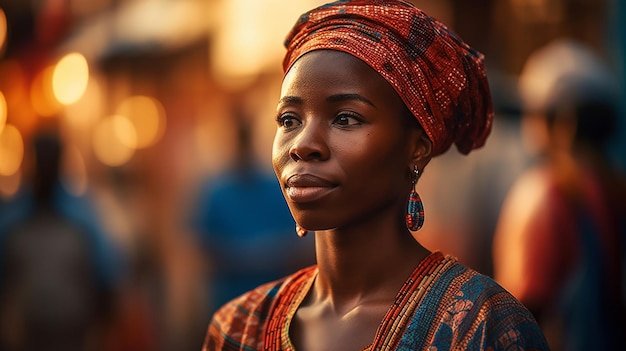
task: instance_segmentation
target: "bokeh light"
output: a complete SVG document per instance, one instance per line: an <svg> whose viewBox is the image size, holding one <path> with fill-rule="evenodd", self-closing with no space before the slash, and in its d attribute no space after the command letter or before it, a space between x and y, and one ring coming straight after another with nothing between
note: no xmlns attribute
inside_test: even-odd
<svg viewBox="0 0 626 351"><path fill-rule="evenodd" d="M212 70L216 80L225 88L235 90L243 89L253 82L256 75L267 70L280 70L280 62L284 52L282 40L276 40L284 37L298 16L309 9L327 2L323 0L301 0L297 1L267 0L263 1L253 0L230 0L221 2L221 7L222 16L217 19L219 24L215 35L211 37L212 43L211 58Z"/></svg>
<svg viewBox="0 0 626 351"><path fill-rule="evenodd" d="M19 191L22 180L22 176L20 171L8 176L0 175L0 199L9 199L16 195Z"/></svg>
<svg viewBox="0 0 626 351"><path fill-rule="evenodd" d="M111 118L113 122L113 131L115 135L115 139L119 141L126 146L131 149L137 149L137 133L135 128L128 118L125 116L119 115L115 115Z"/></svg>
<svg viewBox="0 0 626 351"><path fill-rule="evenodd" d="M1 133L6 123L7 119L7 107L6 100L3 93L0 90L0 133Z"/></svg>
<svg viewBox="0 0 626 351"><path fill-rule="evenodd" d="M28 71L23 63L16 59L10 59L5 61L0 61L0 90L4 95L7 112L7 116L6 123L10 123L20 130L24 134L28 134L36 127L37 119L32 108L29 94L30 82Z"/></svg>
<svg viewBox="0 0 626 351"><path fill-rule="evenodd" d="M122 101L117 110L117 115L125 116L132 125L136 133L135 137L130 142L135 144L127 144L127 146L139 149L148 147L156 143L161 138L165 131L166 121L165 111L161 103L156 99L146 96L132 96Z"/></svg>
<svg viewBox="0 0 626 351"><path fill-rule="evenodd" d="M101 81L97 75L90 74L90 77L84 94L79 101L71 105L66 106L63 111L64 112L63 117L72 131L73 132L82 133L92 128L92 127L102 116L101 114L104 108L103 95L101 84Z"/></svg>
<svg viewBox="0 0 626 351"><path fill-rule="evenodd" d="M98 122L95 128L92 142L95 155L99 161L108 166L116 167L124 164L129 161L135 152L136 140L136 135L134 127L128 119L120 115L115 115L105 118Z"/></svg>
<svg viewBox="0 0 626 351"><path fill-rule="evenodd" d="M54 69L53 78L53 88L54 94L58 101L66 105L72 104L79 100L85 92L89 78L89 70L87 61L83 55L79 53L70 53L61 58Z"/></svg>
<svg viewBox="0 0 626 351"><path fill-rule="evenodd" d="M55 98L52 85L55 66L48 66L37 74L32 82L30 92L31 102L34 110L39 116L46 117L50 117L55 115L60 111L61 106Z"/></svg>
<svg viewBox="0 0 626 351"><path fill-rule="evenodd" d="M6 15L3 9L1 7L0 10L0 54L2 54L5 44L7 40L7 22Z"/></svg>
<svg viewBox="0 0 626 351"><path fill-rule="evenodd" d="M18 129L14 126L10 124L6 124L0 133L0 175L5 176L11 176L19 170L24 156L24 144L22 136Z"/></svg>

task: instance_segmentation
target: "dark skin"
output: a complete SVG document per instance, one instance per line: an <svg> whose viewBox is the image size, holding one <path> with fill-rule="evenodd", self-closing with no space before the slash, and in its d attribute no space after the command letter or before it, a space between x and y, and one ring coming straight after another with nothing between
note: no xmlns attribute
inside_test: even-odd
<svg viewBox="0 0 626 351"><path fill-rule="evenodd" d="M284 78L277 114L278 127L273 146L273 165L289 207L298 225L316 232L316 254L319 272L308 295L299 307L291 324L290 337L296 350L362 350L373 342L376 330L404 282L414 269L430 252L418 243L406 227L405 216L407 196L411 188L411 174L414 164L422 171L430 159L432 144L406 108L394 89L375 71L362 61L348 54L336 51L322 50L307 53L294 64Z"/></svg>

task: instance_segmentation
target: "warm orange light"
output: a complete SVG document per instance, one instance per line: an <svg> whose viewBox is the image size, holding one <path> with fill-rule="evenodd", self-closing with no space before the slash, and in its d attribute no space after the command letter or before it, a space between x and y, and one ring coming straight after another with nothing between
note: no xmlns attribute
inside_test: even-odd
<svg viewBox="0 0 626 351"><path fill-rule="evenodd" d="M15 59L7 59L9 60L0 61L0 89L3 93L6 100L5 102L10 111L15 106L19 106L28 102L28 84L26 75L26 71L21 62Z"/></svg>
<svg viewBox="0 0 626 351"><path fill-rule="evenodd" d="M126 146L131 149L137 149L137 133L135 128L126 116L118 115L114 115L112 118L113 122L113 126L116 139Z"/></svg>
<svg viewBox="0 0 626 351"><path fill-rule="evenodd" d="M22 180L21 172L19 171L9 176L4 176L0 175L0 198L9 199L16 195L20 187Z"/></svg>
<svg viewBox="0 0 626 351"><path fill-rule="evenodd" d="M101 112L103 108L103 101L102 90L97 76L91 75L84 94L80 100L73 104L65 107L63 116L68 125L73 131L80 132L90 130L95 123L102 117Z"/></svg>
<svg viewBox="0 0 626 351"><path fill-rule="evenodd" d="M39 116L48 117L56 115L62 106L59 103L55 98L53 90L53 76L55 67L52 66L47 67L36 75L32 83L30 92L31 102L34 110Z"/></svg>
<svg viewBox="0 0 626 351"><path fill-rule="evenodd" d="M165 130L166 119L164 109L160 102L153 98L145 96L134 96L126 99L120 104L117 110L117 114L126 117L131 124L135 131L135 140L131 140L136 144L126 144L130 147L134 147L139 149L148 147L156 143L162 136Z"/></svg>
<svg viewBox="0 0 626 351"><path fill-rule="evenodd" d="M24 147L23 139L21 134L17 128L10 124L6 124L0 134L0 175L5 176L11 176L19 170L23 159Z"/></svg>
<svg viewBox="0 0 626 351"><path fill-rule="evenodd" d="M328 2L324 0L301 0L295 1L273 0L230 0L221 2L221 15L217 19L219 28L211 38L211 67L214 75L220 84L229 89L243 89L254 81L254 77L265 70L280 70L279 63L284 53L283 41L276 38L283 38L300 14L317 5Z"/></svg>
<svg viewBox="0 0 626 351"><path fill-rule="evenodd" d="M6 15L3 9L1 7L0 9L0 53L2 53L3 49L5 46L7 35L7 22Z"/></svg>
<svg viewBox="0 0 626 351"><path fill-rule="evenodd" d="M133 156L135 149L127 145L132 144L136 145L136 138L134 129L131 123L124 117L119 115L115 115L103 119L96 125L92 142L95 155L103 164L110 166L120 166L126 163Z"/></svg>
<svg viewBox="0 0 626 351"><path fill-rule="evenodd" d="M6 123L10 123L20 130L24 135L29 134L33 131L36 126L37 120L36 115L32 108L29 93L31 79L28 76L27 70L24 65L18 59L9 59L4 61L0 60L0 90L4 95L7 112Z"/></svg>
<svg viewBox="0 0 626 351"><path fill-rule="evenodd" d="M3 93L0 90L0 133L2 133L2 131L6 123L7 119L7 105L6 100Z"/></svg>
<svg viewBox="0 0 626 351"><path fill-rule="evenodd" d="M53 77L53 88L54 94L58 101L66 105L72 104L79 100L85 92L89 78L89 71L88 64L84 56L79 53L70 53L63 57L57 64L54 70Z"/></svg>

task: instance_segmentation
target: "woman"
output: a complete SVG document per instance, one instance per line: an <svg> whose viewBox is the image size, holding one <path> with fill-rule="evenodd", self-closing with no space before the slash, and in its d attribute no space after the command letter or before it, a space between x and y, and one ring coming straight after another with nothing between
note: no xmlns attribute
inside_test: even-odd
<svg viewBox="0 0 626 351"><path fill-rule="evenodd" d="M228 303L213 316L204 345L204 350L291 350L502 349L516 347L523 349L547 349L544 339L531 314L519 302L490 279L457 263L456 259L438 252L431 253L417 242L411 234L423 224L423 207L414 187L430 158L447 150L453 142L463 154L483 144L490 130L492 113L482 57L440 23L409 4L398 1L339 1L304 13L287 38L284 64L285 74L276 118L278 127L273 147L273 166L297 227L298 236L315 231L317 264L283 279L260 287Z"/></svg>

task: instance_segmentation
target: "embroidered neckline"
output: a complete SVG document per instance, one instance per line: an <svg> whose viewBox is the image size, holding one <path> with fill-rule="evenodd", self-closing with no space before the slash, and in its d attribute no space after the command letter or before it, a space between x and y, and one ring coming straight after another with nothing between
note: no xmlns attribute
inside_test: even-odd
<svg viewBox="0 0 626 351"><path fill-rule="evenodd" d="M409 320L438 276L457 260L451 256L445 256L439 251L430 254L419 263L400 289L393 303L389 308L378 327L372 344L366 347L363 351L375 350L379 351L393 350L398 344ZM288 351L295 350L289 335L290 326L297 310L308 294L318 274L318 269L316 266L313 272L302 282L292 282L291 290L289 282L285 283L284 290L274 304L274 311L266 327L264 350L269 351L283 350Z"/></svg>

